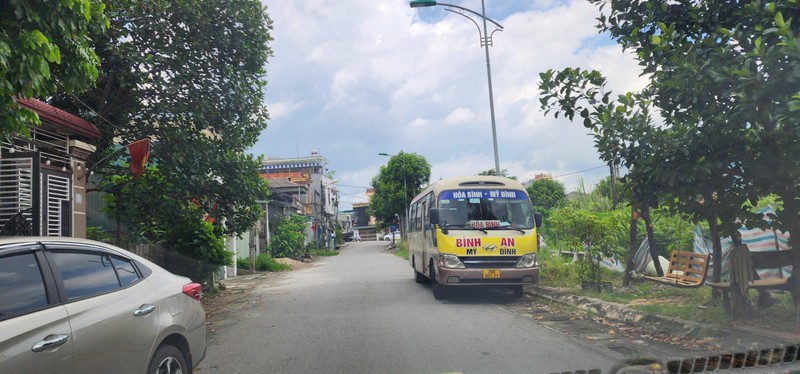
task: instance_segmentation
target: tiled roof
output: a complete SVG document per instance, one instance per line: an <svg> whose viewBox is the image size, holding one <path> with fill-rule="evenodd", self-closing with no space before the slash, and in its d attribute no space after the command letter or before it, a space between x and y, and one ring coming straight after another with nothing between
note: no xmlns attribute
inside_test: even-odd
<svg viewBox="0 0 800 374"><path fill-rule="evenodd" d="M95 139L100 139L101 135L98 129L91 123L85 120L60 109L35 99L18 99L15 100L22 107L35 111L43 122L51 123L58 126L62 126L80 134Z"/></svg>
<svg viewBox="0 0 800 374"><path fill-rule="evenodd" d="M297 184L292 182L287 178L270 178L269 177L268 182L270 188L277 188L298 187L301 186Z"/></svg>
<svg viewBox="0 0 800 374"><path fill-rule="evenodd" d="M303 177L306 175L304 173L300 172L282 172L278 173L261 174L261 177L266 179L283 178L298 178Z"/></svg>

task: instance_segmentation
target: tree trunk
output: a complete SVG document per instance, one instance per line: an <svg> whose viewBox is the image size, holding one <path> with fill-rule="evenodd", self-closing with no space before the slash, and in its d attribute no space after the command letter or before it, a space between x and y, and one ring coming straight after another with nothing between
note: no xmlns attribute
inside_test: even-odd
<svg viewBox="0 0 800 374"><path fill-rule="evenodd" d="M121 198L120 194L115 194L115 201L116 207L115 215L116 221L115 244L118 246L122 246L121 239Z"/></svg>
<svg viewBox="0 0 800 374"><path fill-rule="evenodd" d="M634 262L634 258L637 252L636 238L637 236L637 223L638 217L635 204L631 204L631 214L629 236L629 247L628 252L626 258L626 267L624 276L623 281L623 286L630 286L631 274L633 270Z"/></svg>
<svg viewBox="0 0 800 374"><path fill-rule="evenodd" d="M609 163L610 171L610 179L612 199L612 208L616 209L618 202L617 188L616 183L617 183L616 168L615 162L613 160Z"/></svg>
<svg viewBox="0 0 800 374"><path fill-rule="evenodd" d="M781 222L786 222L790 235L789 240L789 244L793 257L793 263L792 274L789 280L791 282L793 298L795 307L795 329L800 329L800 309L797 308L800 306L800 208L796 199L796 191L790 187L785 188L786 193L781 195L783 202L783 211L780 218Z"/></svg>
<svg viewBox="0 0 800 374"><path fill-rule="evenodd" d="M661 267L658 250L656 246L652 221L650 214L650 207L646 207L640 211L645 222L650 255L653 260L655 269L659 277L665 276Z"/></svg>
<svg viewBox="0 0 800 374"><path fill-rule="evenodd" d="M712 277L715 283L721 282L722 266L722 253L720 233L716 215L712 215L708 220L713 248L713 261L714 265ZM720 292L716 289L712 289L712 299L720 299Z"/></svg>

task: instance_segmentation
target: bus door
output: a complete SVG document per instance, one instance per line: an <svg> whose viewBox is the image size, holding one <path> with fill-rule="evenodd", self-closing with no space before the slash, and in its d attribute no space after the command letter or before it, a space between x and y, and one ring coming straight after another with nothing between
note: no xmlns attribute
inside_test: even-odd
<svg viewBox="0 0 800 374"><path fill-rule="evenodd" d="M421 242L422 262L423 274L428 275L428 271L427 267L429 263L428 256L428 242L429 234L427 230L428 226L430 226L428 219L427 209L428 205L427 201L422 203L421 210L421 216L419 221L421 226L422 235Z"/></svg>

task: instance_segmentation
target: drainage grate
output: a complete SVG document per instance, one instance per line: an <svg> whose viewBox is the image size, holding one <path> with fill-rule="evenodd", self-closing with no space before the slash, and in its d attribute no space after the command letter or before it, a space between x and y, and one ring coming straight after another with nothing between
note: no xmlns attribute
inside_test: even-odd
<svg viewBox="0 0 800 374"><path fill-rule="evenodd" d="M680 360L668 361L665 366L668 373L682 374L686 373L711 372L721 370L742 369L796 362L800 351L800 346L796 345L781 347L772 349L723 354L721 355Z"/></svg>
<svg viewBox="0 0 800 374"><path fill-rule="evenodd" d="M589 369L591 370L586 370L568 371L552 373L550 374L602 374L602 370L600 369Z"/></svg>

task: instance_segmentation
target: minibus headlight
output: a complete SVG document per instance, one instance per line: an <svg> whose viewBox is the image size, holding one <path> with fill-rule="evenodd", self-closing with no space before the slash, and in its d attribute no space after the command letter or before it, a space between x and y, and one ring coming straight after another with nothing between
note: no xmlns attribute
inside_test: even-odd
<svg viewBox="0 0 800 374"><path fill-rule="evenodd" d="M440 257L440 263L442 267L447 268L453 268L462 269L466 267L464 265L457 256L446 254L441 254Z"/></svg>
<svg viewBox="0 0 800 374"><path fill-rule="evenodd" d="M535 253L530 253L532 254L528 254L524 255L520 258L515 266L517 268L529 268L538 265L537 261L537 257Z"/></svg>

